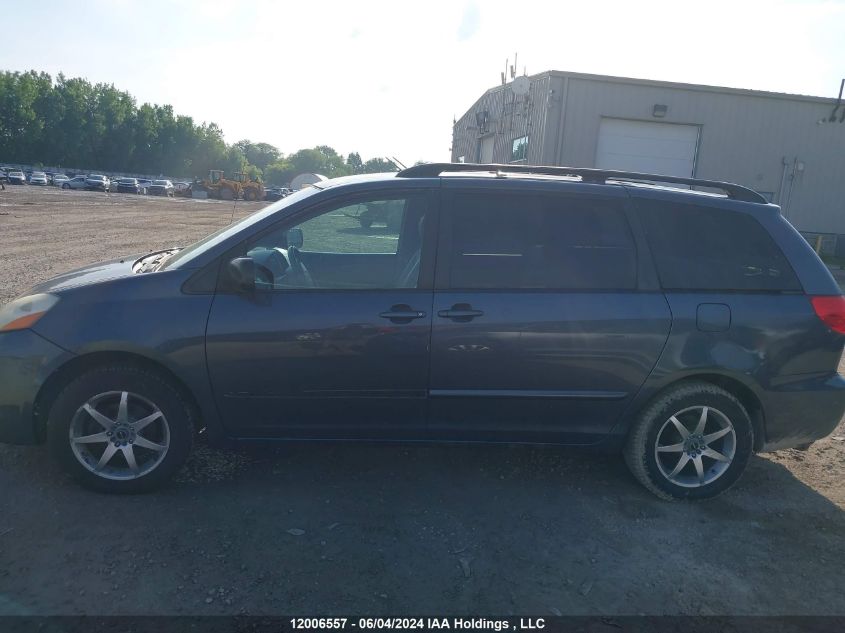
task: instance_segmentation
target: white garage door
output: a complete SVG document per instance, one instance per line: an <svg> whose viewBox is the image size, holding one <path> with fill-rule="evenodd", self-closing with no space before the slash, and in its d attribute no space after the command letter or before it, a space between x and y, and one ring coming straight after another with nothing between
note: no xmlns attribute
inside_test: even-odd
<svg viewBox="0 0 845 633"><path fill-rule="evenodd" d="M623 170L692 178L699 135L699 126L603 118L600 125L596 164L596 168Z"/></svg>

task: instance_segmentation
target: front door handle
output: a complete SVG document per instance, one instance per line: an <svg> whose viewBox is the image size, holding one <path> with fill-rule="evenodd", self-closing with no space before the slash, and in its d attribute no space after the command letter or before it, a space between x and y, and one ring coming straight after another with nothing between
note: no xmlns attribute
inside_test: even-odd
<svg viewBox="0 0 845 633"><path fill-rule="evenodd" d="M409 306L405 304L399 304L397 305L391 306L390 310L380 313L379 317L391 320L392 322L401 323L407 323L415 319L426 318L426 312L414 310Z"/></svg>
<svg viewBox="0 0 845 633"><path fill-rule="evenodd" d="M438 317L447 318L461 322L466 322L471 320L474 318L483 316L483 311L473 309L471 305L467 304L454 304L451 309L438 311Z"/></svg>

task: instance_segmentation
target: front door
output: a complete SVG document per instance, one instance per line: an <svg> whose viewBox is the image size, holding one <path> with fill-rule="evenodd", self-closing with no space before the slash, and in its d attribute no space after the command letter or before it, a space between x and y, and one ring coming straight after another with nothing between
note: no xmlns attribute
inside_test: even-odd
<svg viewBox="0 0 845 633"><path fill-rule="evenodd" d="M432 344L430 430L434 437L443 438L592 444L607 434L655 365L670 330L670 313L662 293L638 290L637 249L625 214L625 195L566 194L550 192L549 188L515 193L513 188L497 190L496 185L476 191L455 191L446 197L441 220L442 231L438 257Z"/></svg>
<svg viewBox="0 0 845 633"><path fill-rule="evenodd" d="M430 341L434 234L424 241L426 233L433 231L431 193L419 190L409 193L380 193L321 207L284 222L245 245L235 256L250 256L256 263L256 291L248 294L217 292L207 325L207 355L210 377L227 432L238 437L375 438L417 437L424 431Z"/></svg>

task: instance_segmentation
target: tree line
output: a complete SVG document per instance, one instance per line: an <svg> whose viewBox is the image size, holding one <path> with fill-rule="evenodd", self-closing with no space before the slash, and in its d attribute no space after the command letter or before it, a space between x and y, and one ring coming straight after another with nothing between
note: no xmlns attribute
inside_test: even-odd
<svg viewBox="0 0 845 633"><path fill-rule="evenodd" d="M0 76L0 161L72 168L95 168L103 171L184 176L203 176L211 169L223 169L229 174L240 170L272 184L284 184L300 172L316 172L330 177L395 170L393 163L379 157L364 161L356 151L344 158L328 145L300 150L287 156L271 144L244 139L232 144L225 143L221 129L214 123L197 123L189 116L175 114L171 105L137 104L131 94L104 83L92 83L82 78L68 78L60 73L55 80L47 73L1 71Z"/></svg>

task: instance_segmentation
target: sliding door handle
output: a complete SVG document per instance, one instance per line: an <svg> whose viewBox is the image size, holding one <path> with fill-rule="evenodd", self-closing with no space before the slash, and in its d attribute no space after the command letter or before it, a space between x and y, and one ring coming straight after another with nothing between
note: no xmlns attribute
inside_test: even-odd
<svg viewBox="0 0 845 633"><path fill-rule="evenodd" d="M409 322L415 319L421 319L426 317L426 312L411 309L410 306L403 304L392 306L390 310L380 313L378 317L388 319L394 322Z"/></svg>
<svg viewBox="0 0 845 633"><path fill-rule="evenodd" d="M439 317L451 319L457 321L469 321L475 318L483 316L483 311L474 309L469 304L457 304L446 310L441 310L437 313Z"/></svg>

